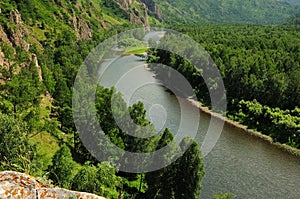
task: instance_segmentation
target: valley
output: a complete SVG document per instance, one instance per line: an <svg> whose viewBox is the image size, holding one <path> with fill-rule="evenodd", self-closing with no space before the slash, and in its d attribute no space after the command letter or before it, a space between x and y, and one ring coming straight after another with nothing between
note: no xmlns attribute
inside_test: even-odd
<svg viewBox="0 0 300 199"><path fill-rule="evenodd" d="M206 198L222 199L239 198L299 198L297 187L300 181L299 165L300 129L300 29L299 22L300 6L298 0L255 0L251 1L229 0L172 0L21 0L1 0L0 5L0 171L19 172L33 176L41 184L52 190L86 192L107 198L191 199ZM207 109L247 127L240 129L226 123L224 127L205 113L189 103L186 98L197 100ZM14 182L7 180L0 181L0 198L12 197L15 191L8 191ZM186 37L180 37L152 32L154 26L159 31L166 28L180 32ZM191 85L192 96L181 85L183 79ZM204 49L200 51L188 42L187 36ZM210 124L216 135L205 139ZM261 132L265 140L251 135L253 131ZM211 69L212 64L219 72L221 76L215 76ZM161 49L170 47L184 56ZM166 149L166 154L160 156L154 152ZM217 99L215 108L212 103L211 94ZM226 92L217 93L223 85ZM208 151L205 142L212 143ZM149 38L145 43L144 36L148 34ZM102 65L107 70L101 74ZM226 110L217 108L224 105ZM219 135L216 129L222 129Z"/></svg>

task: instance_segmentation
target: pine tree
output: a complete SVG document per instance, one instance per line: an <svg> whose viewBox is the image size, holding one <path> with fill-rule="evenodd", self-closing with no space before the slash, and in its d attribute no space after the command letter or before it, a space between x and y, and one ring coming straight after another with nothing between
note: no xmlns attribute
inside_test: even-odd
<svg viewBox="0 0 300 199"><path fill-rule="evenodd" d="M148 173L147 173L145 178L148 186L148 189L146 195L147 198L170 198L170 199L174 197L174 193L172 187L174 182L173 179L174 175L175 175L172 164L168 166L159 170ZM169 129L165 129L165 130L160 139L157 145L156 150L156 151L164 147L168 147L170 152L166 154L162 157L158 156L153 158L153 164L156 164L157 162L168 165L176 153L178 148L174 142L173 143L171 142L175 139L173 135Z"/></svg>
<svg viewBox="0 0 300 199"><path fill-rule="evenodd" d="M36 148L29 143L28 130L25 123L11 116L0 113L0 170L12 170L21 172L30 173L37 167L33 162L33 160L36 154Z"/></svg>
<svg viewBox="0 0 300 199"><path fill-rule="evenodd" d="M65 145L63 145L54 155L52 159L52 165L50 165L48 169L49 175L49 179L51 179L52 180L54 184L58 185L64 188L70 188L71 179L72 180L76 173L77 164L73 161L71 152L69 148Z"/></svg>
<svg viewBox="0 0 300 199"><path fill-rule="evenodd" d="M178 159L174 164L176 172L176 176L174 180L174 186L175 198L190 199L198 199L200 195L201 184L201 180L204 175L204 168L202 155L197 142L188 138L185 138L180 145L183 150L188 146L187 150L184 152L183 156Z"/></svg>

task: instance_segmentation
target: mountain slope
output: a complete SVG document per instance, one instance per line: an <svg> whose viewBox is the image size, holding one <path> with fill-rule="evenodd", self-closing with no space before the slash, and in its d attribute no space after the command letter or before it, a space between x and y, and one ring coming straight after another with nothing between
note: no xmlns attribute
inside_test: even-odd
<svg viewBox="0 0 300 199"><path fill-rule="evenodd" d="M289 18L285 23L287 25L300 25L300 13L296 14L296 15Z"/></svg>
<svg viewBox="0 0 300 199"><path fill-rule="evenodd" d="M281 0L284 2L290 3L291 4L300 5L300 0Z"/></svg>
<svg viewBox="0 0 300 199"><path fill-rule="evenodd" d="M291 16L299 12L300 12L300 7L286 2L282 2L275 0L250 0L246 1L240 0L213 0L215 1L207 0L156 0L163 14L163 18L168 21L183 23L215 22L228 23L244 23L267 24L281 23L282 22Z"/></svg>

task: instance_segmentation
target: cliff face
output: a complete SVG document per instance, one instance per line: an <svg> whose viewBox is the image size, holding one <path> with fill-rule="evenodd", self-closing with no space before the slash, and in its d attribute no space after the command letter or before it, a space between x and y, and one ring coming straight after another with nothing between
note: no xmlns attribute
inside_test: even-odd
<svg viewBox="0 0 300 199"><path fill-rule="evenodd" d="M134 1L130 0L115 0L120 6L126 9L129 9L129 7L132 3Z"/></svg>
<svg viewBox="0 0 300 199"><path fill-rule="evenodd" d="M153 16L159 20L162 20L162 15L161 11L158 7L155 1L153 0L138 0L141 2L145 4L149 13L149 14Z"/></svg>
<svg viewBox="0 0 300 199"><path fill-rule="evenodd" d="M132 23L137 24L141 24L145 27L148 27L149 25L148 16L147 7L145 4L138 1L132 0L114 0L119 6L125 10L128 15L128 20Z"/></svg>
<svg viewBox="0 0 300 199"><path fill-rule="evenodd" d="M10 13L10 18L9 16L10 21L14 24L11 26L6 28L6 31L0 24L0 42L3 42L12 47L13 51L14 50L13 54L16 54L15 49L15 47L19 47L29 54L30 54L27 61L19 64L19 67L29 67L32 61L37 68L39 79L41 82L42 80L42 72L41 68L38 63L38 59L36 55L33 53L29 52L30 48L30 44L25 40L26 37L30 37L30 35L29 31L22 21L21 15L18 10L12 10ZM0 48L0 68L4 69L9 70L10 66L14 64L14 60L9 60L2 51L1 46ZM40 45L38 41L34 41Z"/></svg>
<svg viewBox="0 0 300 199"><path fill-rule="evenodd" d="M72 17L75 32L78 40L82 40L91 39L93 36L92 27L91 29L91 24L85 21L84 19L76 17L73 13L73 19Z"/></svg>
<svg viewBox="0 0 300 199"><path fill-rule="evenodd" d="M125 9L129 16L130 23L131 22L137 24L142 24L146 27L149 27L148 14L158 19L158 20L162 20L162 14L157 5L153 0L114 0L124 9ZM134 6L131 5L135 4L134 5Z"/></svg>
<svg viewBox="0 0 300 199"><path fill-rule="evenodd" d="M26 199L67 199L71 198L84 199L106 199L103 197L88 193L72 191L70 190L58 188L50 188L37 181L32 177L25 174L11 171L0 172L0 198L21 199L19 198Z"/></svg>

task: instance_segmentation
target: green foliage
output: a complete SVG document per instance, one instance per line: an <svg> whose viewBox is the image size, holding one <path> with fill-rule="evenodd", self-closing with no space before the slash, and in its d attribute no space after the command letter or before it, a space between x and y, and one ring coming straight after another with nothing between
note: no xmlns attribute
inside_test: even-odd
<svg viewBox="0 0 300 199"><path fill-rule="evenodd" d="M241 100L238 105L240 111L233 115L234 119L238 120L240 123L248 125L250 128L254 128L264 133L268 133L274 140L282 143L286 143L294 147L300 147L300 117L296 114L299 112L299 108L296 107L294 110L282 110L278 108L271 108L265 105L265 106L262 105L255 100L253 101L247 101Z"/></svg>
<svg viewBox="0 0 300 199"><path fill-rule="evenodd" d="M216 0L212 1L208 0L166 0L168 1L157 0L158 5L162 11L164 19L173 23L188 24L208 22L231 23L238 23L271 24L284 22L284 20L293 15L299 12L300 8L299 6L294 5L274 0L245 1L239 0Z"/></svg>
<svg viewBox="0 0 300 199"><path fill-rule="evenodd" d="M176 176L174 182L175 182L174 186L175 194L175 198L197 199L200 195L201 183L202 178L204 175L204 171L203 158L197 142L188 138L185 138L180 145L183 150L188 146L187 150L183 154L175 163L175 168ZM183 186L186 188L180 190Z"/></svg>
<svg viewBox="0 0 300 199"><path fill-rule="evenodd" d="M118 198L119 192L118 194L118 189L120 189L121 183L121 178L117 176L116 175L116 170L112 168L109 164L105 163L98 164L97 166L91 165L87 162L79 171L74 178L72 182L72 189L75 190L87 192L92 193L103 196L107 198L112 198L110 199Z"/></svg>
<svg viewBox="0 0 300 199"><path fill-rule="evenodd" d="M30 173L34 172L36 169L34 162L36 151L34 146L29 143L28 128L25 123L11 116L0 113L0 164L0 170L12 170L21 172Z"/></svg>
<svg viewBox="0 0 300 199"><path fill-rule="evenodd" d="M208 26L180 26L176 28L180 31L187 33L202 45L212 58L217 65L223 78L227 93L228 105L228 114L232 118L242 123L247 125L251 128L255 128L272 137L277 141L288 144L295 147L299 147L299 126L299 116L292 116L291 113L295 108L300 106L300 81L299 58L300 42L299 27L275 26L240 25L212 25ZM165 51L153 49L149 51L148 62L162 63L175 69L184 75L190 82L199 100L210 107L210 97L207 91L213 91L218 80L211 77L213 84L206 85L203 80L202 75L207 75L208 68L203 64L203 68L197 69L183 58ZM174 81L172 73L163 69L157 65L151 66L150 67L157 73L156 77L160 79L167 84ZM181 49L184 54L193 56L196 52L187 46ZM162 45L167 42L176 49L175 42L172 43L172 38L167 35L161 43ZM201 63L206 63L204 59ZM188 53L190 49L192 53Z"/></svg>
<svg viewBox="0 0 300 199"><path fill-rule="evenodd" d="M146 181L148 185L148 188L145 194L145 198L175 198L198 199L200 195L201 184L201 180L204 174L203 160L198 144L194 141L190 140L186 138L182 141L181 146L181 150L187 150L182 152L181 156L174 162L168 166L159 170L152 172L146 174ZM166 129L164 133L158 143L157 149L167 146L171 148L170 153L163 157L156 157L154 161L169 162L173 158L179 154L179 149L175 143L171 143L174 138L170 131Z"/></svg>
<svg viewBox="0 0 300 199"><path fill-rule="evenodd" d="M300 25L300 13L296 14L296 15L289 18L285 23L287 25Z"/></svg>
<svg viewBox="0 0 300 199"><path fill-rule="evenodd" d="M63 145L54 155L52 159L52 164L48 167L47 171L49 172L49 179L51 179L55 185L66 188L70 188L72 180L76 173L76 168L77 166L75 162L73 161L71 152L69 148L65 145Z"/></svg>

